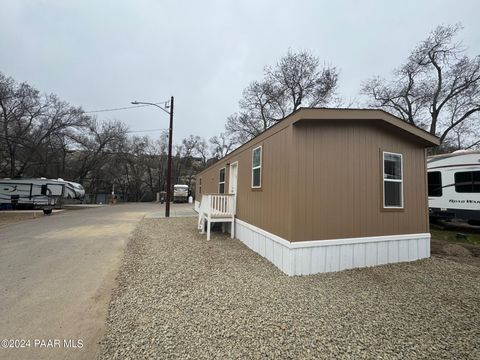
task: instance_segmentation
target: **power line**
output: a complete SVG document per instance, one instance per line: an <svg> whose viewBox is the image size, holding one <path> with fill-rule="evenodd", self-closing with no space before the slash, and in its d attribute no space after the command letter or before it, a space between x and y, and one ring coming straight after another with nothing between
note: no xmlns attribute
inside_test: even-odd
<svg viewBox="0 0 480 360"><path fill-rule="evenodd" d="M140 105L124 107L116 108L103 109L87 111L84 111L84 113L98 113L103 112L118 111L130 109L135 108L137 108L149 106L148 104L146 105ZM163 104L161 103L154 103L157 104Z"/></svg>
<svg viewBox="0 0 480 360"><path fill-rule="evenodd" d="M148 132L165 131L169 129L150 129L148 130L135 130L127 131L127 133L137 133Z"/></svg>

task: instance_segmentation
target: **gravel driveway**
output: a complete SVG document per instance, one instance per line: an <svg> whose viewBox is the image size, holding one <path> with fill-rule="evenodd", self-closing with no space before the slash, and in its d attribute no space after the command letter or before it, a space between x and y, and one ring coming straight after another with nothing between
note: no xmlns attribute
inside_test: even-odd
<svg viewBox="0 0 480 360"><path fill-rule="evenodd" d="M289 277L238 241L215 233L210 242L196 232L196 218L142 220L128 246L119 278L119 285L111 303L106 335L101 344L100 358L219 358L302 358L429 358L444 359L461 358L480 359L480 268L435 258L416 262L303 277Z"/></svg>

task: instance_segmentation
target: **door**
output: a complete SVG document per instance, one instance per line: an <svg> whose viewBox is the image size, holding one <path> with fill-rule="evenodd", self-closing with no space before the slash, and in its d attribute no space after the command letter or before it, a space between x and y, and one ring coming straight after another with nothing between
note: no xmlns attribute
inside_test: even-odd
<svg viewBox="0 0 480 360"><path fill-rule="evenodd" d="M232 194L237 194L237 189L238 169L238 162L233 162L235 163L230 164L229 177L229 193Z"/></svg>

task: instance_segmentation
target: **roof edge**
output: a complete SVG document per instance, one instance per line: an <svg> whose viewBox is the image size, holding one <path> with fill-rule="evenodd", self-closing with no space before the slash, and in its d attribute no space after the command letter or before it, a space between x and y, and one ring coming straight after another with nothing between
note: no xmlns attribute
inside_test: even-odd
<svg viewBox="0 0 480 360"><path fill-rule="evenodd" d="M440 139L436 136L414 125L409 123L398 117L382 109L347 108L321 108L303 107L298 110L304 110L313 113L309 116L305 117L304 116L293 122L295 123L304 120L336 120L336 118L328 115L339 110L343 114L342 116L337 116L337 119L348 120L381 120L389 124L407 132L421 139L426 143L427 147L437 146L440 145ZM343 115L348 112L361 112L366 114L363 116L345 116ZM319 117L318 112L314 110L322 110L328 112L320 117Z"/></svg>
<svg viewBox="0 0 480 360"><path fill-rule="evenodd" d="M319 110L330 113L335 112L346 114L345 113L357 111L365 112L365 116L339 116L344 120L381 120L389 124L407 132L414 136L423 140L422 142L428 147L436 146L440 145L440 139L421 128L409 123L398 117L382 109L360 108L338 108L316 107L300 107L267 129L238 147L230 153L219 159L217 161L196 174L198 176L212 167L218 162L232 156L236 153L259 137L267 133L272 132L281 124L295 116L298 116L298 119L292 121L293 124L303 120L336 120L326 114L319 118ZM367 114L375 114L376 116L369 115ZM309 112L312 112L309 117Z"/></svg>

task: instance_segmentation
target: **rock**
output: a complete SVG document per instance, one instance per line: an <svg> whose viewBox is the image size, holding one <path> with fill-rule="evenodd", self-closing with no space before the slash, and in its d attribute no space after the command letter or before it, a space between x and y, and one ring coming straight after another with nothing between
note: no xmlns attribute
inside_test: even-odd
<svg viewBox="0 0 480 360"><path fill-rule="evenodd" d="M118 278L118 285L111 300L105 336L100 345L99 359L165 359L246 359L321 359L344 358L358 359L381 358L474 358L479 354L480 292L480 268L434 258L411 263L404 263L357 270L290 278L237 240L231 240L228 235L213 233L210 243L196 231L196 218L144 219L135 230L127 247ZM468 250L458 245L449 245L449 253L466 254Z"/></svg>

